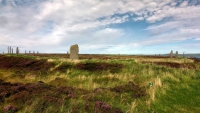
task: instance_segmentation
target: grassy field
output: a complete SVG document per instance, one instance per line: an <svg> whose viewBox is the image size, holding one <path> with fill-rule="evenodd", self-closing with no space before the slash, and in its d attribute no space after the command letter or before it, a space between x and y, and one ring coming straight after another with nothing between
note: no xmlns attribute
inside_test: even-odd
<svg viewBox="0 0 200 113"><path fill-rule="evenodd" d="M47 55L39 55L0 55L0 113L8 112L12 113L91 113L166 113L182 112L184 113L198 113L200 109L200 60L189 59L185 58L172 59L165 57L139 56L105 55L80 55L80 60L70 60L68 55L55 55L51 54Z"/></svg>

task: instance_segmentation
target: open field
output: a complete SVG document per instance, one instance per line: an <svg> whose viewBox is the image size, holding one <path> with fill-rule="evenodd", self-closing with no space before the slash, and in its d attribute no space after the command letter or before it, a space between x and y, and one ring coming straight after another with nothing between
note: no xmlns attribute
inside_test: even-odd
<svg viewBox="0 0 200 113"><path fill-rule="evenodd" d="M18 55L0 55L0 113L16 113L90 113L153 113L151 112L161 113L165 112L169 113L173 112L196 113L200 111L200 63L200 59L196 59L178 58L178 59L159 56L150 56L104 55L80 55L80 60L70 60L69 55L63 54L37 54L27 55L22 54Z"/></svg>

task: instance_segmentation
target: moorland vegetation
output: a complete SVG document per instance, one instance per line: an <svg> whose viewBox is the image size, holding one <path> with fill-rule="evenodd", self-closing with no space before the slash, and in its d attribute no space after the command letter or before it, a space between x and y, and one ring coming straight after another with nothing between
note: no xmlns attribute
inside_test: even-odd
<svg viewBox="0 0 200 113"><path fill-rule="evenodd" d="M159 113L164 112L190 112L197 113L200 109L199 104L200 96L200 59L177 58L173 58L158 56L144 56L110 55L80 55L78 60L70 60L69 55L63 54L24 54L14 55L0 55L0 112L19 113L128 113L155 112Z"/></svg>

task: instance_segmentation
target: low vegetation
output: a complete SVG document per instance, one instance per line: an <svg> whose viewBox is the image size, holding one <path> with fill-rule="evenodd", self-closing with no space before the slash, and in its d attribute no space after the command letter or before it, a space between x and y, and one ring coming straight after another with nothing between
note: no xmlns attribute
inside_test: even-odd
<svg viewBox="0 0 200 113"><path fill-rule="evenodd" d="M0 113L79 113L132 113L155 112L159 113L164 112L190 112L197 113L200 109L199 104L200 96L200 59L174 58L168 58L160 56L151 57L149 56L137 56L115 55L80 55L80 60L69 60L68 56L64 55L48 54L20 55L0 55Z"/></svg>

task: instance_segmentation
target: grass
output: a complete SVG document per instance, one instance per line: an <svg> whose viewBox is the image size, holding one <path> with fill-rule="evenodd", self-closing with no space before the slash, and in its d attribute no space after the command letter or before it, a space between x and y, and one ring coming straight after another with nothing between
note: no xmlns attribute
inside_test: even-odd
<svg viewBox="0 0 200 113"><path fill-rule="evenodd" d="M195 69L181 68L172 68L164 66L159 66L152 63L142 63L143 61L158 62L174 62L182 64L187 63L194 63L192 60L184 58L175 59L161 58L144 58L140 57L126 58L125 57L118 59L108 59L104 60L98 59L84 59L76 61L73 61L66 58L52 57L44 57L24 55L20 55L16 57L35 59L39 60L44 59L50 62L55 63L47 73L42 73L39 69L39 73L28 71L13 70L13 69L6 70L2 68L0 70L0 78L6 82L27 84L28 83L36 84L39 81L44 82L48 87L53 86L53 90L47 90L41 94L37 94L31 97L32 101L31 104L18 101L22 104L18 107L15 103L13 106L17 107L19 113L28 112L46 112L51 113L56 112L60 113L69 112L78 112L82 113L87 112L94 112L99 109L96 105L98 101L102 102L106 105L111 107L108 111L117 111L133 113L148 112L191 112L196 113L200 110L199 106L200 94L200 84L198 74L200 74L199 64ZM0 104L0 112L5 111L4 107L13 103L9 100L14 100L18 97L14 94L5 98L4 102ZM60 87L67 87L65 94L62 90L58 95L56 91ZM143 89L147 95L134 97L134 95L139 95ZM116 68L115 64L122 65ZM152 82L153 86L149 86L150 82ZM104 110L105 108L101 106L100 109ZM130 81L135 85L130 85ZM138 90L134 89L138 85ZM45 99L40 99L41 95ZM56 102L60 100L61 103ZM6 56L10 58L10 55ZM13 55L11 56L15 57L17 56Z"/></svg>

